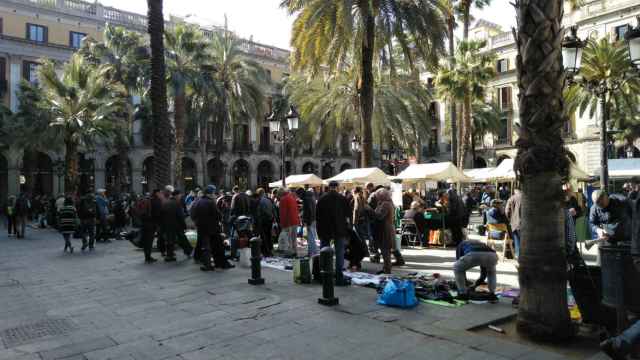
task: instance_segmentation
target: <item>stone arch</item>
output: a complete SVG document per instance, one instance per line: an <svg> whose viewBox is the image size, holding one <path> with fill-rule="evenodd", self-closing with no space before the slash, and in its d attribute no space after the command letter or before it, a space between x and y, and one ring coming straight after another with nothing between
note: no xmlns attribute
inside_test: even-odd
<svg viewBox="0 0 640 360"><path fill-rule="evenodd" d="M241 190L245 190L249 188L250 170L250 165L247 161L243 159L238 159L240 160L235 161L232 168L232 182L231 186L238 186Z"/></svg>
<svg viewBox="0 0 640 360"><path fill-rule="evenodd" d="M225 176L226 164L218 158L213 158L215 159L210 159L207 163L207 178L210 184L214 185L219 188L224 187L225 180Z"/></svg>
<svg viewBox="0 0 640 360"><path fill-rule="evenodd" d="M474 161L474 168L485 168L487 167L487 163L485 159L479 156L477 156Z"/></svg>
<svg viewBox="0 0 640 360"><path fill-rule="evenodd" d="M303 164L302 169L302 173L305 174L317 174L317 169L316 164L315 164L312 162L307 162Z"/></svg>
<svg viewBox="0 0 640 360"><path fill-rule="evenodd" d="M106 189L109 193L128 192L132 192L132 167L131 162L129 158L127 158L127 166L125 174L122 178L123 182L120 189L115 189L116 183L116 178L122 175L119 174L120 168L118 165L118 155L113 155L106 160L105 165L105 183Z"/></svg>
<svg viewBox="0 0 640 360"><path fill-rule="evenodd" d="M511 159L511 157L507 155L502 155L498 157L496 165L497 167L503 160L507 159Z"/></svg>
<svg viewBox="0 0 640 360"><path fill-rule="evenodd" d="M53 162L50 156L42 152L25 150L22 161L21 174L19 179L21 192L31 192L34 194L41 194L52 195L54 191L53 186L53 179L54 175L53 166ZM59 178L60 181L63 181L64 172Z"/></svg>
<svg viewBox="0 0 640 360"><path fill-rule="evenodd" d="M340 172L342 172L349 169L352 169L352 165L349 163L345 163L343 164L342 164L340 168Z"/></svg>
<svg viewBox="0 0 640 360"><path fill-rule="evenodd" d="M326 162L322 167L322 178L325 179L326 179L330 178L334 176L335 170L331 162Z"/></svg>
<svg viewBox="0 0 640 360"><path fill-rule="evenodd" d="M182 157L182 180L184 185L184 189L183 189L185 193L190 191L194 189L197 185L197 181L198 177L197 168L196 162L192 159L188 157Z"/></svg>
<svg viewBox="0 0 640 360"><path fill-rule="evenodd" d="M257 187L262 187L266 189L268 188L269 183L274 181L274 167L271 162L267 160L263 160L258 164L257 169Z"/></svg>

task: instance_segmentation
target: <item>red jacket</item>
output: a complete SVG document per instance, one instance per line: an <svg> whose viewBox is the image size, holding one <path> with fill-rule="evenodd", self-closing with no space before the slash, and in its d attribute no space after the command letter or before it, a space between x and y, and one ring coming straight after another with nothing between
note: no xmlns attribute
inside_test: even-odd
<svg viewBox="0 0 640 360"><path fill-rule="evenodd" d="M284 229L292 226L296 226L300 224L300 220L296 198L292 193L289 192L281 198L279 203L280 225L282 229Z"/></svg>

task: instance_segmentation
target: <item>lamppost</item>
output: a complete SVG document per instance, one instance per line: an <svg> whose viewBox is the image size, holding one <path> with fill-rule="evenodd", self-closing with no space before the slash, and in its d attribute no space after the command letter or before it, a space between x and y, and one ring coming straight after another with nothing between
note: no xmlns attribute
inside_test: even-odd
<svg viewBox="0 0 640 360"><path fill-rule="evenodd" d="M53 164L53 169L58 179L58 195L62 193L62 187L61 189L62 181L63 180L61 180L64 175L66 170L66 166L64 161L62 160L56 160Z"/></svg>
<svg viewBox="0 0 640 360"><path fill-rule="evenodd" d="M354 154L356 154L356 165L359 169L360 165L360 154L362 150L361 147L361 143L360 138L356 135L354 135L351 141L351 149Z"/></svg>
<svg viewBox="0 0 640 360"><path fill-rule="evenodd" d="M608 191L609 182L608 169L608 132L607 123L609 119L609 113L606 105L611 93L616 91L630 79L638 76L638 72L640 69L640 17L636 28L629 28L625 37L629 51L630 61L636 71L632 72L625 72L622 79L607 79L595 80L583 78L577 79L576 77L580 70L582 61L582 52L587 43L577 37L577 26L571 27L570 34L563 40L562 47L563 65L569 81L569 85L578 85L599 98L600 109L601 113L600 136L601 168L600 178L602 190Z"/></svg>
<svg viewBox="0 0 640 360"><path fill-rule="evenodd" d="M282 163L281 170L282 188L286 187L286 144L295 137L295 133L299 127L299 115L292 104L288 113L284 118L278 118L275 112L272 112L266 119L269 123L270 130L274 136L277 142L281 143L281 159Z"/></svg>

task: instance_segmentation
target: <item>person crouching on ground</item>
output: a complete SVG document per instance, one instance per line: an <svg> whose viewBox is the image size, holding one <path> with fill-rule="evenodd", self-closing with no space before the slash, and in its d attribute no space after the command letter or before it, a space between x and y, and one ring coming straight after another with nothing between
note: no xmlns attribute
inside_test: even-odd
<svg viewBox="0 0 640 360"><path fill-rule="evenodd" d="M72 245L70 240L76 229L77 212L74 206L73 201L70 197L66 197L63 204L58 213L58 218L59 230L63 237L65 241L64 253L68 251L73 254L74 249Z"/></svg>
<svg viewBox="0 0 640 360"><path fill-rule="evenodd" d="M498 257L495 251L487 245L479 241L473 240L466 240L459 244L456 251L456 257L457 261L454 264L454 269L456 285L458 290L457 300L469 301L469 296L466 284L466 271L479 265L481 269L480 281L486 276L488 280L488 285L490 293L489 301L493 303L498 300L495 294L497 277L496 272L496 266L498 261Z"/></svg>

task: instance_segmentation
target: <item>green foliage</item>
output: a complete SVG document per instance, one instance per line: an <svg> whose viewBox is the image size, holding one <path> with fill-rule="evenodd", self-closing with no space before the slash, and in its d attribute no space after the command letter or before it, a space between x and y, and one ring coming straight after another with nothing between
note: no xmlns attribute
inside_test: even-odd
<svg viewBox="0 0 640 360"><path fill-rule="evenodd" d="M600 84L604 84L612 90L606 100L606 105L613 125L623 131L619 136L625 138L636 138L639 132L640 124L640 79L636 76L627 76L635 71L630 62L627 47L623 42L616 42L612 43L605 38L598 41L589 41L583 53L582 64L580 72L581 78L577 79L583 86L577 85L566 87L564 95L565 103L565 112L568 117L577 112L581 117L588 111L588 117L595 118L599 100L597 93L588 89L596 90Z"/></svg>
<svg viewBox="0 0 640 360"><path fill-rule="evenodd" d="M482 140L486 134L498 134L502 127L502 120L504 116L504 112L500 109L500 105L496 103L488 103L478 102L473 104L472 111L473 115L472 120L472 126L473 130L472 133L477 142Z"/></svg>
<svg viewBox="0 0 640 360"><path fill-rule="evenodd" d="M199 76L200 66L206 59L206 49L207 45L201 32L197 27L192 25L179 24L170 30L165 32L166 63L169 83L174 95L183 95L186 90L187 85Z"/></svg>

